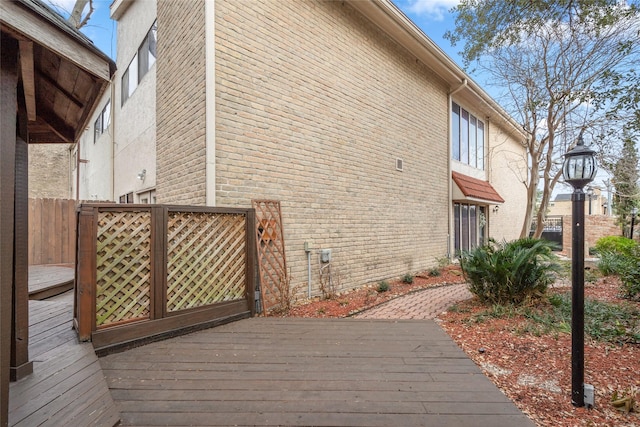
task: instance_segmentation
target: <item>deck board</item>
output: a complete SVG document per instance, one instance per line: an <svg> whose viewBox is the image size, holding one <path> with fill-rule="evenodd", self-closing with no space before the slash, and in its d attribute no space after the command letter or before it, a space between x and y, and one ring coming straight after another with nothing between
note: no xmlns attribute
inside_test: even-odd
<svg viewBox="0 0 640 427"><path fill-rule="evenodd" d="M100 363L125 426L194 425L271 425L411 426L428 425L451 426L533 426L532 422L496 388L433 321L383 321L352 319L301 319L253 318L102 357Z"/></svg>
<svg viewBox="0 0 640 427"><path fill-rule="evenodd" d="M29 266L29 299L34 300L43 300L63 293L73 289L74 283L74 277L75 273L73 264L45 265L33 265Z"/></svg>
<svg viewBox="0 0 640 427"><path fill-rule="evenodd" d="M69 292L43 301L33 300L29 302L30 314L30 334L29 353L34 365L34 373L10 385L9 410L9 426L31 426L35 425L52 426L103 426L110 427L117 424L120 418L108 388L98 359L90 343L79 343L72 327L73 293Z"/></svg>

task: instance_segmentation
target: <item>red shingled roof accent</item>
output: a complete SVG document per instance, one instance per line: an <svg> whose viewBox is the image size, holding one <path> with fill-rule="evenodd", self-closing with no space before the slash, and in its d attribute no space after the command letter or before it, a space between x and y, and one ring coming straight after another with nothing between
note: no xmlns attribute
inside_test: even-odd
<svg viewBox="0 0 640 427"><path fill-rule="evenodd" d="M452 172L452 177L455 183L466 197L469 197L502 203L505 201L490 184L489 182L470 177L456 172Z"/></svg>

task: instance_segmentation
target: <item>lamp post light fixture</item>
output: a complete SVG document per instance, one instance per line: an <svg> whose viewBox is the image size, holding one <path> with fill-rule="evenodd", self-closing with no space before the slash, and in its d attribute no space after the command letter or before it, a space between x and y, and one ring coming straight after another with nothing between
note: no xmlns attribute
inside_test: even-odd
<svg viewBox="0 0 640 427"><path fill-rule="evenodd" d="M585 195L583 187L593 181L597 171L595 152L589 148L584 146L583 137L581 132L575 147L564 155L563 174L565 182L571 184L574 188L572 195L572 327L572 356L571 360L572 372L572 404L577 407L585 407L584 388L584 223L585 217L584 213Z"/></svg>

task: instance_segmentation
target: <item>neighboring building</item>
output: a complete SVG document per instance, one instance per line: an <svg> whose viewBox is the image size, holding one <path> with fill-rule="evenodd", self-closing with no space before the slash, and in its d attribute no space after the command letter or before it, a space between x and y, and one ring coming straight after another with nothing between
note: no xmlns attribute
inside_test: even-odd
<svg viewBox="0 0 640 427"><path fill-rule="evenodd" d="M72 144L32 144L28 146L29 166L29 173L28 186L29 198L43 198L74 199L73 186L71 178L75 164L74 159L71 152Z"/></svg>
<svg viewBox="0 0 640 427"><path fill-rule="evenodd" d="M424 270L437 264L437 260L483 243L490 236L499 240L517 238L525 215L527 166L521 130L505 112L403 14L388 0L348 2L211 1L157 2L157 54L151 47L156 38L153 2L115 0L111 8L112 17L118 21L118 67L110 97L103 97L102 106L110 99L110 121L93 144L93 128L81 143L81 199L95 193L98 198L138 202L163 203L239 207L250 207L252 199L280 200L282 207L287 257L293 287L308 283L306 244L312 248L312 293L319 294L319 249L332 249L332 270L344 288Z"/></svg>
<svg viewBox="0 0 640 427"><path fill-rule="evenodd" d="M117 70L112 81L111 90L105 93L99 103L100 107L92 117L90 129L83 136L79 144L80 154L75 153L80 171L78 198L82 200L110 200L123 203L155 203L156 169L156 69L155 65L157 26L155 1L141 1L115 0L111 6L111 18L117 21Z"/></svg>
<svg viewBox="0 0 640 427"><path fill-rule="evenodd" d="M608 203L606 197L603 197L601 189L594 187L589 187L585 189L585 215L612 215L608 210ZM547 216L572 216L572 193L562 194L557 194L555 198L550 204L548 211Z"/></svg>

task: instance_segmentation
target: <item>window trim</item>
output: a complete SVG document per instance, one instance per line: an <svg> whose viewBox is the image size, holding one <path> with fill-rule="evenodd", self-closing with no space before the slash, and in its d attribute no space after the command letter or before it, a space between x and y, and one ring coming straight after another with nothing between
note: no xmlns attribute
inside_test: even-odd
<svg viewBox="0 0 640 427"><path fill-rule="evenodd" d="M157 57L157 19L146 34L129 64L123 74L121 80L121 107L131 97L144 78L156 61Z"/></svg>
<svg viewBox="0 0 640 427"><path fill-rule="evenodd" d="M93 142L95 144L101 135L107 130L110 125L111 115L111 99L108 99L105 105L98 115L94 123L94 138Z"/></svg>
<svg viewBox="0 0 640 427"><path fill-rule="evenodd" d="M477 247L484 245L486 241L487 226L487 207L484 205L470 203L454 202L453 210L454 218L454 231L453 235L454 241L454 253L458 255L462 251L472 250ZM466 224L462 222L466 220Z"/></svg>
<svg viewBox="0 0 640 427"><path fill-rule="evenodd" d="M451 139L451 151L452 159L481 170L485 170L485 165L486 123L452 100L450 109L451 119L451 127L450 131ZM473 137L471 134L474 128Z"/></svg>

